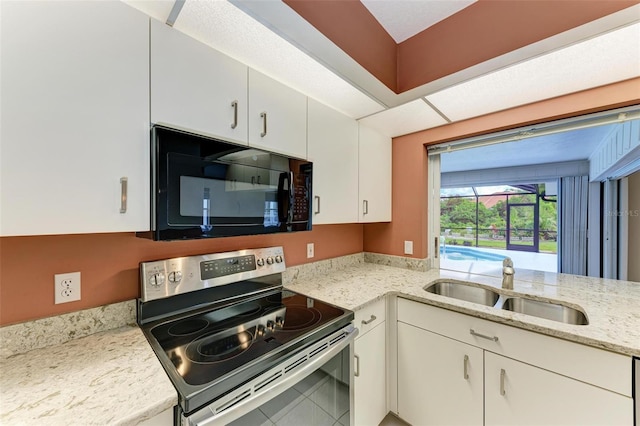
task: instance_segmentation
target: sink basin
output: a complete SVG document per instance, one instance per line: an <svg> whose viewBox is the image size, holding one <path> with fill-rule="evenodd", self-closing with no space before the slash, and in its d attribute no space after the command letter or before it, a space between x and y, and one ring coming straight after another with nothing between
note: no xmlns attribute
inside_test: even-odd
<svg viewBox="0 0 640 426"><path fill-rule="evenodd" d="M456 282L442 281L444 282L438 282L424 289L431 293L458 299L470 302L481 304L487 306L494 306L499 298L499 294L491 290L462 283Z"/></svg>
<svg viewBox="0 0 640 426"><path fill-rule="evenodd" d="M573 325L588 325L588 320L585 314L580 310L560 304L549 302L517 297L510 297L505 300L502 309L510 311L538 317Z"/></svg>

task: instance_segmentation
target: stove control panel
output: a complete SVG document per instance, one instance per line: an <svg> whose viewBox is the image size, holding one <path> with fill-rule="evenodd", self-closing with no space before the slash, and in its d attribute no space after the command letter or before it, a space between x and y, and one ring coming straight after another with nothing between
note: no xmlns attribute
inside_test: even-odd
<svg viewBox="0 0 640 426"><path fill-rule="evenodd" d="M278 246L269 248L253 249L178 258L149 262L140 263L141 300L145 302L212 287L219 286L263 276L282 273L286 269L283 248Z"/></svg>

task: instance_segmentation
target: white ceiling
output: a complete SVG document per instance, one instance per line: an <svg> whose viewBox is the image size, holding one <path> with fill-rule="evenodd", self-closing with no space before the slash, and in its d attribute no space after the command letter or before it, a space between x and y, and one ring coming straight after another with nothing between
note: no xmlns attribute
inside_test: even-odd
<svg viewBox="0 0 640 426"><path fill-rule="evenodd" d="M361 0L364 5L395 41L396 43L400 43L442 20L473 4L477 0L419 0Z"/></svg>

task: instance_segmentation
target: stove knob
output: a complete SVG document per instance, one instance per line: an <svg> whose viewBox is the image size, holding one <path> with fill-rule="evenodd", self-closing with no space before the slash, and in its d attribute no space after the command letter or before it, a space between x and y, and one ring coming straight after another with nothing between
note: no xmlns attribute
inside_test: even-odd
<svg viewBox="0 0 640 426"><path fill-rule="evenodd" d="M259 325L258 325L256 334L258 335L256 336L264 336L265 334L265 326L261 324Z"/></svg>
<svg viewBox="0 0 640 426"><path fill-rule="evenodd" d="M177 283L181 281L182 277L182 275L181 271L175 271L169 273L168 278L169 282L173 283Z"/></svg>
<svg viewBox="0 0 640 426"><path fill-rule="evenodd" d="M275 325L274 321L270 320L268 321L267 322L267 328L269 331L273 331L275 327Z"/></svg>
<svg viewBox="0 0 640 426"><path fill-rule="evenodd" d="M275 321L276 325L280 327L283 327L284 325L284 318L279 316L277 316Z"/></svg>
<svg viewBox="0 0 640 426"><path fill-rule="evenodd" d="M275 262L278 263L282 263L283 259L282 256L278 255L275 258Z"/></svg>
<svg viewBox="0 0 640 426"><path fill-rule="evenodd" d="M156 273L158 274L153 274L149 279L149 284L155 287L162 286L160 285L164 284L165 278L164 274L160 273Z"/></svg>
<svg viewBox="0 0 640 426"><path fill-rule="evenodd" d="M274 261L272 257L268 257L266 260L268 265L269 264L270 265L274 263Z"/></svg>
<svg viewBox="0 0 640 426"><path fill-rule="evenodd" d="M260 267L264 266L265 262L264 263L264 259L261 258L257 260L257 265Z"/></svg>

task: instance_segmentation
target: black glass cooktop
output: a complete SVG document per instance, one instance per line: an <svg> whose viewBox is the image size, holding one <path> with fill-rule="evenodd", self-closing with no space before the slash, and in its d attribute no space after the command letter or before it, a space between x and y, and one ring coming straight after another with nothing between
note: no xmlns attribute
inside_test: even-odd
<svg viewBox="0 0 640 426"><path fill-rule="evenodd" d="M237 303L226 307L161 324L152 328L151 333L186 384L195 386L210 383L230 372L288 343L314 331L346 313L341 309L302 295L286 291L279 291L265 296Z"/></svg>

